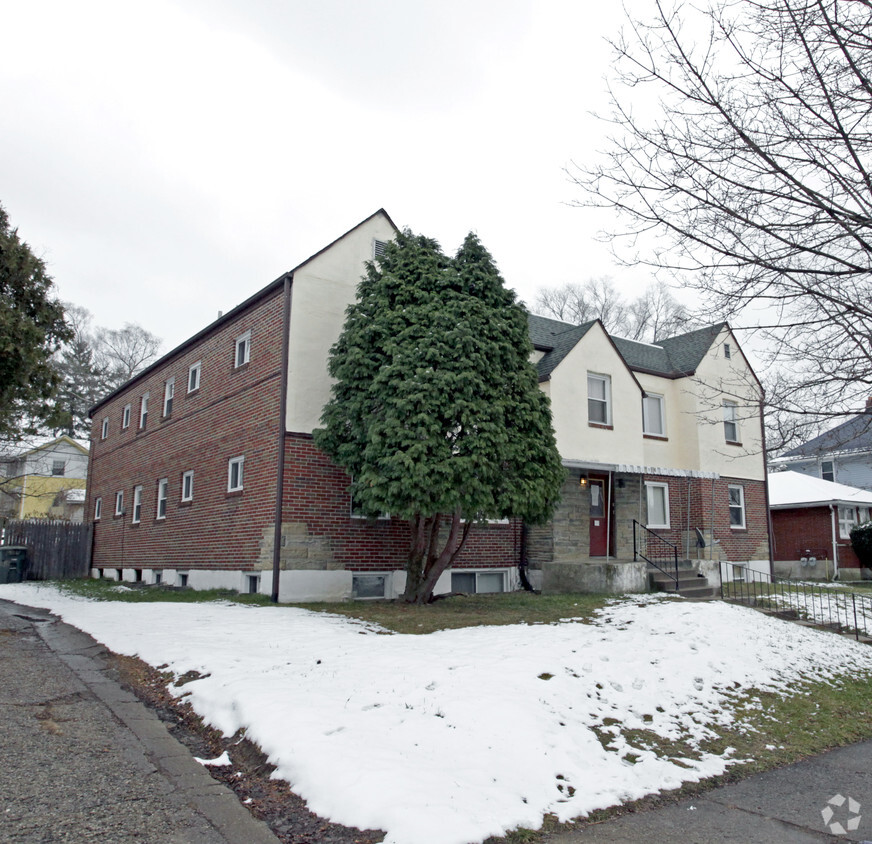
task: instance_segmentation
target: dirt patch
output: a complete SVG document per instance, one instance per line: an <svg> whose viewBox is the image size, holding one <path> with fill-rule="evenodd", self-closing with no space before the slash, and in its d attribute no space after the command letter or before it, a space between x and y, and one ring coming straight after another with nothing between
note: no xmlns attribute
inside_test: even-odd
<svg viewBox="0 0 872 844"><path fill-rule="evenodd" d="M292 791L286 781L269 778L274 769L260 749L241 733L227 739L205 724L183 697L177 699L168 692L167 687L174 679L171 673L158 670L135 658L111 655L120 681L163 721L169 732L199 758L216 758L227 750L232 764L225 766L207 766L211 775L231 788L253 816L267 823L276 837L285 844L372 844L383 841L384 833L376 830L361 830L331 823L309 811L304 801ZM186 683L197 678L193 673L184 677Z"/></svg>

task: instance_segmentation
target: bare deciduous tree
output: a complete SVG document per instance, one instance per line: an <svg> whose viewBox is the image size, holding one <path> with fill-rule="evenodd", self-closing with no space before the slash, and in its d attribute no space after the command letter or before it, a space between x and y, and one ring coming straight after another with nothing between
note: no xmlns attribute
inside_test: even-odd
<svg viewBox="0 0 872 844"><path fill-rule="evenodd" d="M588 196L580 204L618 209L626 227L610 233L623 259L661 268L698 289L711 309L732 318L740 313L765 333L790 382L781 395L823 412L856 407L872 388L872 174L872 0L710 0L708 7L657 1L652 21L629 21L615 46L617 79L612 88L614 134L603 160L591 167L574 168L572 175Z"/></svg>
<svg viewBox="0 0 872 844"><path fill-rule="evenodd" d="M533 303L537 312L578 324L599 318L610 333L632 339L651 341L691 330L696 325L687 308L678 302L664 284L651 284L640 297L627 301L609 277L598 277L579 284L567 284L553 288L540 288Z"/></svg>
<svg viewBox="0 0 872 844"><path fill-rule="evenodd" d="M122 329L109 329L101 328L96 331L94 338L95 353L97 366L103 378L107 392L120 386L146 367L157 358L162 340L137 324L125 323Z"/></svg>

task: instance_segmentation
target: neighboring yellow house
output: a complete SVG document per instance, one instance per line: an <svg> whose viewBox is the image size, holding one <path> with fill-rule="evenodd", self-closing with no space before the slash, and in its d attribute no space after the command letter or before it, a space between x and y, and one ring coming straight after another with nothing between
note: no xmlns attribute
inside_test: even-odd
<svg viewBox="0 0 872 844"><path fill-rule="evenodd" d="M81 522L83 518L89 449L87 444L64 435L47 441L43 440L14 454L0 456L0 514L10 518L50 518Z"/></svg>

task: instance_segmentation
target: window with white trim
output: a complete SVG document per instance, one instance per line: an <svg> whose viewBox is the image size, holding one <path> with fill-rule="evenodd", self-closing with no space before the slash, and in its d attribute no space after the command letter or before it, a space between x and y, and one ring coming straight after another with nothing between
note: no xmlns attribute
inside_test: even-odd
<svg viewBox="0 0 872 844"><path fill-rule="evenodd" d="M167 514L168 484L168 478L163 478L158 481L157 492L157 504L156 519L165 519Z"/></svg>
<svg viewBox="0 0 872 844"><path fill-rule="evenodd" d="M588 385L588 414L590 423L605 425L611 424L610 401L610 376L588 373L587 377Z"/></svg>
<svg viewBox="0 0 872 844"><path fill-rule="evenodd" d="M163 410L163 416L166 417L171 416L174 396L174 387L175 381L174 377L170 377L165 383Z"/></svg>
<svg viewBox="0 0 872 844"><path fill-rule="evenodd" d="M727 359L731 359L731 355L732 351L730 343L724 343L723 347L724 351L724 357Z"/></svg>
<svg viewBox="0 0 872 844"><path fill-rule="evenodd" d="M835 476L834 463L831 459L826 461L821 461L820 466L820 475L821 479L833 482L835 481Z"/></svg>
<svg viewBox="0 0 872 844"><path fill-rule="evenodd" d="M126 429L130 426L131 412L131 404L128 404L124 406L122 413L122 429Z"/></svg>
<svg viewBox="0 0 872 844"><path fill-rule="evenodd" d="M228 462L228 482L227 491L231 492L243 490L244 472L244 456L231 458Z"/></svg>
<svg viewBox="0 0 872 844"><path fill-rule="evenodd" d="M59 460L52 460L52 476L64 476L66 463L63 459Z"/></svg>
<svg viewBox="0 0 872 844"><path fill-rule="evenodd" d="M728 500L730 525L731 529L746 529L746 515L744 493L744 487L740 485L728 485Z"/></svg>
<svg viewBox="0 0 872 844"><path fill-rule="evenodd" d="M864 524L870 520L870 507L858 507L858 524Z"/></svg>
<svg viewBox="0 0 872 844"><path fill-rule="evenodd" d="M101 430L101 440L105 440L108 436L109 422L109 418L105 417L102 421Z"/></svg>
<svg viewBox="0 0 872 844"><path fill-rule="evenodd" d="M451 572L451 591L470 594L489 593L500 593L505 591L505 573L501 571L494 572L481 571L477 572Z"/></svg>
<svg viewBox="0 0 872 844"><path fill-rule="evenodd" d="M189 367L187 391L189 393L193 392L199 389L200 385L201 365L201 361L197 361Z"/></svg>
<svg viewBox="0 0 872 844"><path fill-rule="evenodd" d="M132 523L137 524L141 522L142 499L142 485L134 486L133 495L133 504Z"/></svg>
<svg viewBox="0 0 872 844"><path fill-rule="evenodd" d="M139 428L140 430L145 429L147 421L148 411L149 395L148 391L142 395L141 400L140 409Z"/></svg>
<svg viewBox="0 0 872 844"><path fill-rule="evenodd" d="M122 516L124 513L124 494L123 490L116 492L115 499L115 516Z"/></svg>
<svg viewBox="0 0 872 844"><path fill-rule="evenodd" d="M102 497L96 497L95 501L94 520L100 520L102 513Z"/></svg>
<svg viewBox="0 0 872 844"><path fill-rule="evenodd" d="M727 442L734 443L739 443L738 414L738 404L730 400L723 400L723 414L725 438Z"/></svg>
<svg viewBox="0 0 872 844"><path fill-rule="evenodd" d="M656 436L665 436L665 427L664 396L655 394L646 394L643 400L643 433Z"/></svg>
<svg viewBox="0 0 872 844"><path fill-rule="evenodd" d="M670 529L669 493L669 487L667 483L646 481L647 527L654 529Z"/></svg>
<svg viewBox="0 0 872 844"><path fill-rule="evenodd" d="M856 509L853 507L840 507L838 509L839 533L840 538L845 539L850 539L850 532L857 524Z"/></svg>
<svg viewBox="0 0 872 844"><path fill-rule="evenodd" d="M194 473L192 469L183 473L182 477L181 498L183 502L191 501L193 498L193 487Z"/></svg>
<svg viewBox="0 0 872 844"><path fill-rule="evenodd" d="M237 368L249 363L250 357L251 331L250 330L236 338L235 345L235 361L234 366Z"/></svg>

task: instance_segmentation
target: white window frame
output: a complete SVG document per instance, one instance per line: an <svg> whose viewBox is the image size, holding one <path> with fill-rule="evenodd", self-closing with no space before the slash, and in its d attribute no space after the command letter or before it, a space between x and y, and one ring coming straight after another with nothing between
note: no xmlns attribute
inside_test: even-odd
<svg viewBox="0 0 872 844"><path fill-rule="evenodd" d="M820 465L820 477L824 480L829 480L832 482L836 481L835 462L832 460L821 460ZM826 473L824 467L827 463L830 467L830 471ZM826 478L824 474L830 474L832 478Z"/></svg>
<svg viewBox="0 0 872 844"><path fill-rule="evenodd" d="M188 470L182 474L181 495L181 502L188 502L193 500L193 492L194 470ZM189 488L186 490L186 483Z"/></svg>
<svg viewBox="0 0 872 844"><path fill-rule="evenodd" d="M144 430L147 424L148 408L150 394L147 392L141 396L139 420L139 430Z"/></svg>
<svg viewBox="0 0 872 844"><path fill-rule="evenodd" d="M236 338L234 348L234 368L239 368L249 363L250 359L251 341L251 331L249 330Z"/></svg>
<svg viewBox="0 0 872 844"><path fill-rule="evenodd" d="M227 488L227 492L236 492L244 489L244 456L238 456L228 459L228 465ZM236 477L234 480L234 470L236 470Z"/></svg>
<svg viewBox="0 0 872 844"><path fill-rule="evenodd" d="M101 428L101 440L106 440L108 436L109 422L109 417L104 417L102 421Z"/></svg>
<svg viewBox="0 0 872 844"><path fill-rule="evenodd" d="M870 520L870 507L858 507L858 524L864 524Z"/></svg>
<svg viewBox="0 0 872 844"><path fill-rule="evenodd" d="M174 397L175 377L171 377L165 381L163 408L163 417L167 417L171 416Z"/></svg>
<svg viewBox="0 0 872 844"><path fill-rule="evenodd" d="M124 406L122 413L122 429L124 430L130 427L131 412L131 404L129 403Z"/></svg>
<svg viewBox="0 0 872 844"><path fill-rule="evenodd" d="M124 494L123 490L118 490L115 495L115 516L122 516L124 513Z"/></svg>
<svg viewBox="0 0 872 844"><path fill-rule="evenodd" d="M647 519L646 526L650 529L657 529L666 530L671 528L670 515L669 488L669 484L664 482L645 481L646 495L646 507ZM665 520L662 524L652 521L651 517L652 513L652 494L653 489L662 490L663 494L663 504Z"/></svg>
<svg viewBox="0 0 872 844"><path fill-rule="evenodd" d="M643 398L643 433L653 436L666 437L665 398L662 394L647 393ZM653 430L651 425L652 419L651 405L656 402L657 410L657 420L659 424L660 431Z"/></svg>
<svg viewBox="0 0 872 844"><path fill-rule="evenodd" d="M141 522L142 500L142 493L143 487L140 485L134 486L133 493L132 524L138 524Z"/></svg>
<svg viewBox="0 0 872 844"><path fill-rule="evenodd" d="M161 520L165 519L167 514L168 498L168 478L163 478L158 481L157 488L157 496L156 519Z"/></svg>
<svg viewBox="0 0 872 844"><path fill-rule="evenodd" d="M728 513L731 530L743 530L747 529L746 509L746 505L743 486L736 484L728 484ZM738 509L741 515L741 524L733 524L732 514L734 509ZM739 499L738 503L734 503L732 499L732 493L738 491Z"/></svg>
<svg viewBox="0 0 872 844"><path fill-rule="evenodd" d="M96 497L95 501L94 520L96 521L101 519L102 513L102 497Z"/></svg>
<svg viewBox="0 0 872 844"><path fill-rule="evenodd" d="M850 539L850 532L858 523L857 519L856 508L852 506L848 507L838 506L839 537L842 539Z"/></svg>
<svg viewBox="0 0 872 844"><path fill-rule="evenodd" d="M723 419L725 440L729 443L741 443L740 437L738 417L738 403L731 400L723 399ZM730 426L732 426L733 436L730 435Z"/></svg>
<svg viewBox="0 0 872 844"><path fill-rule="evenodd" d="M65 460L61 459L53 459L51 473L53 477L61 477L65 476L65 472L66 464Z"/></svg>
<svg viewBox="0 0 872 844"><path fill-rule="evenodd" d="M197 361L189 367L188 373L187 390L188 393L192 393L199 389L200 385L201 369L201 361Z"/></svg>
<svg viewBox="0 0 872 844"><path fill-rule="evenodd" d="M611 400L611 380L610 376L591 372L587 372L587 379L588 411L588 423L594 425L603 425L608 426L612 424ZM592 418L591 407L592 402L598 403L598 405L604 406L605 414L605 421ZM603 383L603 388L604 398L591 396L591 382Z"/></svg>

